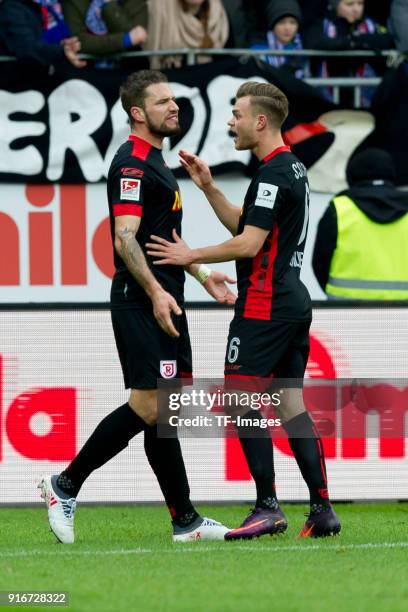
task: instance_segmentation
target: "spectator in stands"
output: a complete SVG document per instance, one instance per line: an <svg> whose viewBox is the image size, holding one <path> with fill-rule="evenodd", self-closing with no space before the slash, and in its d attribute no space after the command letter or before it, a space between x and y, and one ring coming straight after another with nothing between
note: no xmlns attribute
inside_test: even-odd
<svg viewBox="0 0 408 612"><path fill-rule="evenodd" d="M198 48L223 48L228 39L229 33L229 26L226 12L220 0L165 0L150 0L149 4L148 25L148 39L144 48L155 51L165 49ZM183 65L183 56L174 56L152 57L151 62L151 68L179 67ZM198 56L197 61L203 63L210 60L209 56Z"/></svg>
<svg viewBox="0 0 408 612"><path fill-rule="evenodd" d="M263 40L252 45L251 48L256 49L291 50L299 50L303 49L301 37L299 33L299 27L301 20L301 10L297 0L277 0L267 9L268 29ZM289 71L298 78L304 78L306 74L307 63L304 58L297 56L278 56L268 55L263 57L266 62L276 67L280 67Z"/></svg>
<svg viewBox="0 0 408 612"><path fill-rule="evenodd" d="M397 189L394 185L396 173L391 155L382 149L368 148L352 157L345 171L349 188L334 196L319 223L315 243L312 263L315 274L320 285L330 299L387 300L408 299L408 251L407 247L408 225L408 193Z"/></svg>
<svg viewBox="0 0 408 612"><path fill-rule="evenodd" d="M3 0L0 4L0 45L4 53L12 55L23 61L34 62L43 66L62 66L68 62L76 68L83 68L87 64L77 56L81 47L79 39L71 36L63 15L61 6L58 0Z"/></svg>
<svg viewBox="0 0 408 612"><path fill-rule="evenodd" d="M147 4L145 0L61 0L65 17L72 33L80 39L82 52L94 55L107 55L133 49L141 46L147 39Z"/></svg>
<svg viewBox="0 0 408 612"><path fill-rule="evenodd" d="M390 23L390 29L394 37L397 49L400 51L407 53L408 51L408 0L393 0L391 6L391 11L389 25Z"/></svg>
<svg viewBox="0 0 408 612"><path fill-rule="evenodd" d="M375 50L388 49L394 46L393 38L371 18L364 15L364 0L331 0L326 17L317 21L305 31L304 38L305 46L312 49L340 51L345 50ZM335 76L349 77L353 76L364 77L374 77L379 67L378 60L362 62L359 58L354 59L348 58L333 58L318 65L317 75L322 77ZM373 91L371 87L369 92L365 87L362 96L363 106L369 106ZM342 104L348 106L350 102L350 91L342 90ZM330 92L324 92L330 96Z"/></svg>
<svg viewBox="0 0 408 612"><path fill-rule="evenodd" d="M253 42L257 40L262 39L266 31L268 21L267 16L268 11L272 8L276 0L243 0L245 10L248 17L247 21L248 25L249 41Z"/></svg>
<svg viewBox="0 0 408 612"><path fill-rule="evenodd" d="M326 12L327 12L328 0L298 0L301 8L302 14L301 32L303 32L307 29L317 20L324 19ZM394 0L381 0L381 3L377 0L365 0L365 10L368 15L382 26L386 26L390 13L390 8L391 4ZM402 0L402 3L406 5L407 0Z"/></svg>
<svg viewBox="0 0 408 612"><path fill-rule="evenodd" d="M262 39L266 36L265 25L267 18L267 13L275 3L275 0L221 0L226 11L228 18L230 31L229 37L225 45L226 48L241 48L245 49L249 47L253 41L257 41Z"/></svg>
<svg viewBox="0 0 408 612"><path fill-rule="evenodd" d="M228 17L229 29L229 36L225 44L225 48L248 48L250 39L249 31L250 33L249 17L247 9L245 5L245 0L222 0L223 5Z"/></svg>

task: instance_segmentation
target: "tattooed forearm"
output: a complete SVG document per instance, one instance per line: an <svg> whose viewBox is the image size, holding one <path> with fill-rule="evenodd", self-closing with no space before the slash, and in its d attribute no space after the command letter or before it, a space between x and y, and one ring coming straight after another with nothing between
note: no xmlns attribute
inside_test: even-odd
<svg viewBox="0 0 408 612"><path fill-rule="evenodd" d="M134 231L127 227L121 227L116 230L115 235L115 248L131 273L139 284L148 292L157 282L146 261L145 256L139 244L136 239Z"/></svg>

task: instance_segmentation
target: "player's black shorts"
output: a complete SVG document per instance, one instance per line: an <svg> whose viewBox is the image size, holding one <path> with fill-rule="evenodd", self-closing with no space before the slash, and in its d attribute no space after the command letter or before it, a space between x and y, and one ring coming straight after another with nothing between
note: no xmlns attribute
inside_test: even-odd
<svg viewBox="0 0 408 612"><path fill-rule="evenodd" d="M184 310L180 316L173 316L173 322L180 335L178 338L171 337L160 328L151 310L136 309L112 310L111 315L115 339L124 378L125 388L138 389L157 389L157 379L183 378L191 380L192 372L192 355L186 315Z"/></svg>
<svg viewBox="0 0 408 612"><path fill-rule="evenodd" d="M231 322L229 332L225 362L225 385L230 388L255 388L260 389L265 379L277 378L292 379L297 379L300 387L303 379L309 354L309 332L311 321L292 322L280 321L262 321L235 316Z"/></svg>

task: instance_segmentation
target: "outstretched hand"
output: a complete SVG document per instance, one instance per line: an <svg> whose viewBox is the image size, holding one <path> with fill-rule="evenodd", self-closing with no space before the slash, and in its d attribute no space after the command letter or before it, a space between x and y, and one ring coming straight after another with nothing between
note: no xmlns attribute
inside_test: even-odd
<svg viewBox="0 0 408 612"><path fill-rule="evenodd" d="M204 190L213 183L213 178L210 170L207 164L199 158L199 157L184 150L180 150L179 153L180 163L186 170L194 182L200 189Z"/></svg>
<svg viewBox="0 0 408 612"><path fill-rule="evenodd" d="M204 287L211 296L218 302L222 304L229 305L235 304L237 297L225 283L235 283L236 281L227 275L218 271L212 270L210 276L203 284Z"/></svg>
<svg viewBox="0 0 408 612"><path fill-rule="evenodd" d="M147 254L157 259L152 263L155 265L178 265L183 266L191 264L193 261L192 251L173 228L172 235L174 242L170 242L160 237L153 235L149 236L152 242L146 243Z"/></svg>
<svg viewBox="0 0 408 612"><path fill-rule="evenodd" d="M78 53L81 48L81 44L78 37L70 37L61 41L66 58L74 67L79 68L84 68L88 63L78 57Z"/></svg>

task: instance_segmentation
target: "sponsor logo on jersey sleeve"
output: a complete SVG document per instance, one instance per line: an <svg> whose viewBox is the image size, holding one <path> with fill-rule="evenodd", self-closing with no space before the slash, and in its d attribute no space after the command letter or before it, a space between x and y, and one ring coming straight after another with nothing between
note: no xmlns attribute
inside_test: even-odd
<svg viewBox="0 0 408 612"><path fill-rule="evenodd" d="M120 178L120 199L123 200L139 201L140 197L140 193L141 181L137 179L132 179Z"/></svg>
<svg viewBox="0 0 408 612"><path fill-rule="evenodd" d="M122 167L121 169L121 173L124 177L128 176L133 177L141 177L144 175L144 171L140 169L131 167Z"/></svg>
<svg viewBox="0 0 408 612"><path fill-rule="evenodd" d="M275 185L267 183L260 182L258 186L258 190L256 199L254 205L270 209L273 209L276 199L276 197L279 187Z"/></svg>

